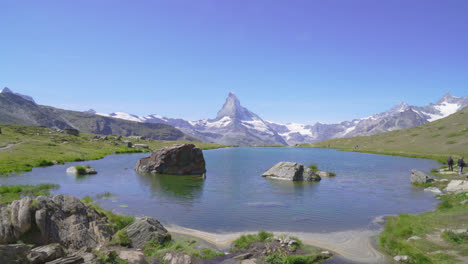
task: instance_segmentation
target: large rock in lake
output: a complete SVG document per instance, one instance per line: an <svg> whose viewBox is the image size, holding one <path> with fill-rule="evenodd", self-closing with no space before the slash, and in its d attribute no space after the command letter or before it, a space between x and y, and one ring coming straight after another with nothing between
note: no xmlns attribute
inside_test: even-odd
<svg viewBox="0 0 468 264"><path fill-rule="evenodd" d="M411 172L411 183L426 183L431 182L435 179L431 177L420 171L413 169Z"/></svg>
<svg viewBox="0 0 468 264"><path fill-rule="evenodd" d="M312 169L303 167L305 166L296 162L280 162L275 165L262 174L262 176L274 179L293 181L320 181L321 179Z"/></svg>
<svg viewBox="0 0 468 264"><path fill-rule="evenodd" d="M151 156L142 158L138 161L135 169L139 172L158 174L188 175L202 175L206 173L205 162L202 151L201 149L192 144L181 144L167 147L154 151Z"/></svg>

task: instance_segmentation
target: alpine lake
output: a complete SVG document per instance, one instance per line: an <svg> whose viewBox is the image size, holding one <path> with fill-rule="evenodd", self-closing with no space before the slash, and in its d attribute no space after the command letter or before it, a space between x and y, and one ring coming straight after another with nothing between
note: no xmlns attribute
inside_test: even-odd
<svg viewBox="0 0 468 264"><path fill-rule="evenodd" d="M204 180L198 176L153 175L137 174L134 169L138 160L150 153L138 154L111 155L100 160L69 163L42 168L35 168L30 172L0 178L0 185L54 183L61 186L52 193L70 194L82 198L90 195L101 207L129 215L155 217L165 225L187 228L212 233L232 233L265 230L279 232L294 232L324 234L344 232L350 230L375 230L382 227L375 220L382 216L403 213L419 213L433 209L437 203L434 194L424 192L423 188L413 187L410 183L411 168L427 172L432 168L439 167L437 162L430 160L340 151L332 149L262 147L257 148L239 147L203 151L206 162L207 174ZM320 170L336 172L336 177L325 177L319 182L290 182L261 178L263 172L280 161L291 161L305 164L315 163ZM67 168L76 165L91 165L99 174L80 177L66 173Z"/></svg>

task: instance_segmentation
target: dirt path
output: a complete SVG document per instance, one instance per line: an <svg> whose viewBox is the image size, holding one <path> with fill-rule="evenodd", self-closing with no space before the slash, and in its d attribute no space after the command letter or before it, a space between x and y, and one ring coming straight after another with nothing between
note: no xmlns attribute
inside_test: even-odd
<svg viewBox="0 0 468 264"><path fill-rule="evenodd" d="M8 145L4 147L0 147L0 151L4 151L12 148L17 145L23 143L21 142L13 144L8 144Z"/></svg>
<svg viewBox="0 0 468 264"><path fill-rule="evenodd" d="M385 255L374 247L374 237L381 231L377 230L352 230L350 231L328 233L316 233L294 232L289 233L281 232L275 232L276 235L287 234L295 236L302 240L305 244L331 251L345 259L358 263L392 263L392 261ZM175 226L166 228L172 233L190 236L203 240L210 244L212 244L224 251L228 251L233 241L242 235L255 232L222 233L220 234L207 232Z"/></svg>

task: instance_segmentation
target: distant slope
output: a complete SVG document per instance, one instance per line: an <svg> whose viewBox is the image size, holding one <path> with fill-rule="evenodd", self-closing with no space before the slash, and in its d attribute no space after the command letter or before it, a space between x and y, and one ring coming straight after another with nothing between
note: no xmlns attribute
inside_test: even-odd
<svg viewBox="0 0 468 264"><path fill-rule="evenodd" d="M449 155L458 157L462 155L468 157L468 106L456 113L433 122L408 129L399 130L368 136L328 140L310 144L301 144L300 147L325 147L338 148L348 150L384 154L408 156L432 158L441 161L445 161ZM358 148L354 149L357 144Z"/></svg>
<svg viewBox="0 0 468 264"><path fill-rule="evenodd" d="M0 124L0 175L12 172L25 171L30 171L33 167L46 166L57 164L62 164L69 161L90 160L102 158L107 155L121 153L146 152L175 144L188 143L187 141L167 141L147 139L143 140L132 138L121 138L110 136L105 139L96 139L96 134L80 133L78 137L47 128L33 126L11 125ZM226 147L221 145L196 142L190 142L203 149L208 149ZM124 143L125 139L135 144L139 143L148 145L149 149L130 148Z"/></svg>
<svg viewBox="0 0 468 264"><path fill-rule="evenodd" d="M60 109L47 106L39 105L18 95L11 93L0 93L0 124L11 124L41 126L60 129L72 127L84 132L105 135L115 135L130 136L134 135L145 136L152 139L165 140L194 140L194 138L186 135L179 130L169 125L152 123L142 123L107 117L100 116L88 113Z"/></svg>

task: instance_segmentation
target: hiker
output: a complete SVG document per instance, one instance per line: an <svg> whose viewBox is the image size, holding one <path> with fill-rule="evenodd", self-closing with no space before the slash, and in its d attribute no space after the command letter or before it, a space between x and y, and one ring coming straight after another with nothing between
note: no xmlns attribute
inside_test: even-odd
<svg viewBox="0 0 468 264"><path fill-rule="evenodd" d="M453 166L454 162L451 156L450 156L447 161L448 166L450 171L453 171Z"/></svg>
<svg viewBox="0 0 468 264"><path fill-rule="evenodd" d="M460 176L463 172L463 168L466 164L464 162L464 157L462 157L458 160L457 164L458 162L459 171Z"/></svg>

